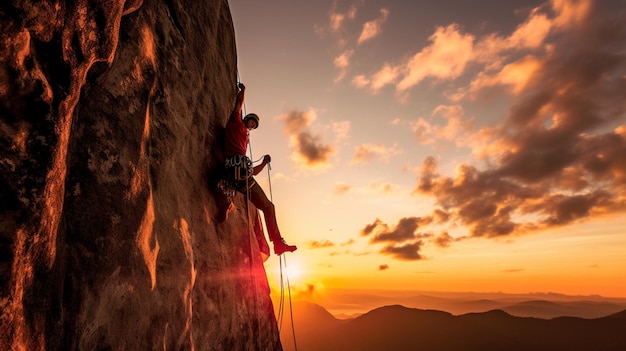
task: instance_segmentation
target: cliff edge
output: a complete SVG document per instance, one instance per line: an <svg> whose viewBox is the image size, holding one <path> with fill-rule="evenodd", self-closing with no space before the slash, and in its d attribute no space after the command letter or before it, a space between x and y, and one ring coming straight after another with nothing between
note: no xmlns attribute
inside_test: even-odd
<svg viewBox="0 0 626 351"><path fill-rule="evenodd" d="M237 73L234 29L227 1L137 0L23 1L0 4L0 295L0 349L24 350L163 349L186 350L282 350L258 244L249 230L245 200L240 194L235 199L236 209L224 224L215 223L216 206L214 173L220 163L220 134L234 103Z"/></svg>

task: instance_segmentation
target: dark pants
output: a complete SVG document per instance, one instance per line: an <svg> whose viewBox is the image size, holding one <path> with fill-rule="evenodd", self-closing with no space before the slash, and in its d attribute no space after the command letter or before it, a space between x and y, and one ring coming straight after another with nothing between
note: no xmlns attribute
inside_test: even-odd
<svg viewBox="0 0 626 351"><path fill-rule="evenodd" d="M253 204L257 208L263 212L264 217L270 241L280 241L282 237L279 231L276 219L274 204L268 199L263 190L255 180L249 190L249 199ZM246 196L245 188L244 190L239 190Z"/></svg>

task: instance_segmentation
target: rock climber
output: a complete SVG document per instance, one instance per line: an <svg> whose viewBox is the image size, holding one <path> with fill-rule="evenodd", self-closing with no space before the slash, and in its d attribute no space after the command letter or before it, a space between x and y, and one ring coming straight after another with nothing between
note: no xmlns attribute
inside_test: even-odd
<svg viewBox="0 0 626 351"><path fill-rule="evenodd" d="M245 86L239 82L235 106L225 127L224 152L225 163L224 174L220 183L220 187L226 194L231 196L237 191L247 196L254 206L263 212L269 239L273 243L275 255L280 255L286 252L293 252L298 248L294 245L288 245L282 237L277 224L274 204L269 200L261 187L255 180L253 176L258 174L271 160L270 155L265 155L261 163L253 167L250 159L245 156L249 140L249 131L258 128L260 120L257 114L251 113L242 118L242 109L244 101ZM222 210L219 221L226 221L228 214L228 209Z"/></svg>

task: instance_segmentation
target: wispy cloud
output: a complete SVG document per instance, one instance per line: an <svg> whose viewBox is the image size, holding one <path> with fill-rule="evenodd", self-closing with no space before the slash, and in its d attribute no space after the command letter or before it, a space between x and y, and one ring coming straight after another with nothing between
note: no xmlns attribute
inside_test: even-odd
<svg viewBox="0 0 626 351"><path fill-rule="evenodd" d="M337 52L333 62L334 66L339 70L334 79L335 84L341 82L346 76L352 63L352 59L357 48L365 42L370 41L379 36L382 31L383 24L386 22L390 12L385 8L381 8L379 17L363 23L362 28L359 34L352 33L346 29L346 21L356 21L358 8L364 1L356 1L351 4L347 10L343 11L338 10L338 2L334 1L329 12L328 24L314 26L315 32L322 38L330 34L334 41ZM384 79L385 77L379 76L378 79Z"/></svg>
<svg viewBox="0 0 626 351"><path fill-rule="evenodd" d="M418 120L411 123L411 127L414 134L420 143L425 144L432 144L438 141L443 141L447 142L454 141L458 146L465 147L470 146L471 142L468 138L475 132L474 117L466 117L464 109L461 105L439 105L432 111L430 122L423 118L418 118ZM444 121L444 123L437 123L440 121Z"/></svg>
<svg viewBox="0 0 626 351"><path fill-rule="evenodd" d="M341 81L346 76L348 67L350 63L350 59L354 52L351 48L343 52L335 58L334 63L335 67L339 69L339 72L335 78L335 82Z"/></svg>
<svg viewBox="0 0 626 351"><path fill-rule="evenodd" d="M435 32L429 37L430 44L418 50L415 54L397 63L387 62L377 71L370 74L358 74L351 81L356 87L368 89L375 94L388 85L393 85L398 93L402 93L427 79L438 81L446 81L458 79L471 67L480 70L474 81L468 86L449 96L455 101L475 94L486 88L501 85L507 86L515 93L520 93L526 84L535 77L534 73L537 69L537 55L543 55L552 51L554 47L552 42L547 42L552 34L558 40L560 35L581 27L588 20L592 10L592 0L552 0L548 6L542 6L532 10L525 22L521 24L508 36L492 33L480 36L465 32L458 24L454 23L436 28Z"/></svg>
<svg viewBox="0 0 626 351"><path fill-rule="evenodd" d="M391 157L401 154L403 152L398 147L396 143L390 147L388 147L383 144L363 144L355 148L355 152L353 157L351 163L355 164L362 163L368 163L374 160L379 159L388 162Z"/></svg>
<svg viewBox="0 0 626 351"><path fill-rule="evenodd" d="M308 247L311 249L318 249L334 247L336 246L334 243L328 240L323 240L325 241L311 241L308 243Z"/></svg>
<svg viewBox="0 0 626 351"><path fill-rule="evenodd" d="M359 37L357 43L360 44L377 36L378 36L382 29L382 25L386 22L389 14L389 10L384 8L380 9L380 17L374 20L370 21L363 24L363 28Z"/></svg>
<svg viewBox="0 0 626 351"><path fill-rule="evenodd" d="M336 184L335 185L333 189L333 193L337 195L340 195L345 194L349 192L353 189L353 186L349 184L341 182Z"/></svg>
<svg viewBox="0 0 626 351"><path fill-rule="evenodd" d="M354 4L350 5L349 9L345 12L337 12L337 1L333 1L332 9L329 14L330 26L331 30L335 32L339 32L343 24L346 19L354 19L356 15L357 11L357 6Z"/></svg>

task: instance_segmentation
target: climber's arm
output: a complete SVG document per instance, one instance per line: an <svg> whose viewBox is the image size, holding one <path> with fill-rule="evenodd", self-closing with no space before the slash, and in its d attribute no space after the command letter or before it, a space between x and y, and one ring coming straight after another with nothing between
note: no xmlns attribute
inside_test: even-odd
<svg viewBox="0 0 626 351"><path fill-rule="evenodd" d="M261 163L253 168L253 175L256 175L262 171L266 164L270 163L271 162L271 158L269 155L265 155Z"/></svg>
<svg viewBox="0 0 626 351"><path fill-rule="evenodd" d="M241 111L243 106L244 100L245 91L245 87L242 83L238 83L238 88L240 89L238 92L236 99L235 105L232 112L230 117L231 119L236 118L242 119L241 118Z"/></svg>

